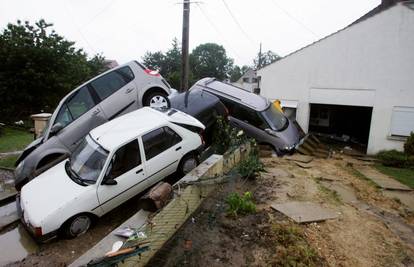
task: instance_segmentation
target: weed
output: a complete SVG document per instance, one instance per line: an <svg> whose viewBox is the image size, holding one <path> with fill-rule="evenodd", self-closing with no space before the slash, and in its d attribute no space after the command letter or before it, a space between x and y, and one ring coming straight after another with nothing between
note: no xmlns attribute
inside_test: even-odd
<svg viewBox="0 0 414 267"><path fill-rule="evenodd" d="M414 132L410 132L410 136L409 136L404 144L404 152L408 155L414 156Z"/></svg>
<svg viewBox="0 0 414 267"><path fill-rule="evenodd" d="M344 167L345 170L352 175L360 179L365 181L372 186L378 191L379 191L379 186L374 182L370 179L355 169L351 167Z"/></svg>
<svg viewBox="0 0 414 267"><path fill-rule="evenodd" d="M229 148L237 146L246 141L247 139L242 130L236 129L230 126L227 120L220 116L216 118L217 120L213 131L212 144L216 153L220 154L224 154Z"/></svg>
<svg viewBox="0 0 414 267"><path fill-rule="evenodd" d="M322 259L318 255L316 251L308 244L304 236L303 230L298 226L294 224L288 223L290 224L273 224L272 227L273 240L277 249L276 248L276 253L271 259L270 265L275 266L320 266Z"/></svg>
<svg viewBox="0 0 414 267"><path fill-rule="evenodd" d="M252 196L251 192L246 192L242 195L237 194L239 193L231 193L226 199L226 203L229 205L228 209L228 213L233 216L236 217L239 215L244 215L254 213L256 212L256 207L253 201L252 200Z"/></svg>
<svg viewBox="0 0 414 267"><path fill-rule="evenodd" d="M337 204L341 204L342 202L340 197L338 193L335 191L331 189L330 189L322 184L318 183L318 187L320 192L324 195L328 197L329 199L333 200L333 202Z"/></svg>

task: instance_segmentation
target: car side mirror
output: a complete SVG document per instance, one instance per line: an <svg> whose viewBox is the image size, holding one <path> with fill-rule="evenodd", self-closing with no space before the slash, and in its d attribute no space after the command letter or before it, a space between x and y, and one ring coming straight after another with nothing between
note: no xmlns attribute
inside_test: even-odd
<svg viewBox="0 0 414 267"><path fill-rule="evenodd" d="M111 178L110 178L104 181L105 186L106 185L117 185L117 181Z"/></svg>
<svg viewBox="0 0 414 267"><path fill-rule="evenodd" d="M54 124L51 129L50 132L53 135L57 134L59 131L63 129L63 125L62 124L58 122L59 123Z"/></svg>

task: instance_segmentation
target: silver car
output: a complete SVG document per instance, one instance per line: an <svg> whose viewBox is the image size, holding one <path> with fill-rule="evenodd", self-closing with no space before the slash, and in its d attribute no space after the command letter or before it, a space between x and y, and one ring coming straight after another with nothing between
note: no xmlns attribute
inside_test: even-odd
<svg viewBox="0 0 414 267"><path fill-rule="evenodd" d="M273 105L268 99L227 83L221 82L213 78L205 78L200 80L189 89L191 90L202 89L218 97L229 111L229 121L232 126L242 129L249 136L256 139L259 144L263 144L270 145L279 156L287 153L292 153L299 144L304 136L304 134L299 125L295 122L290 120Z"/></svg>
<svg viewBox="0 0 414 267"><path fill-rule="evenodd" d="M69 156L83 138L90 130L114 118L137 109L143 106L160 107L169 107L169 101L168 97L171 89L168 83L157 72L149 70L135 60L107 71L79 86L62 99L51 117L49 122L44 131L43 136L32 142L24 151L16 162L15 179L15 185L18 190L26 183L42 172Z"/></svg>

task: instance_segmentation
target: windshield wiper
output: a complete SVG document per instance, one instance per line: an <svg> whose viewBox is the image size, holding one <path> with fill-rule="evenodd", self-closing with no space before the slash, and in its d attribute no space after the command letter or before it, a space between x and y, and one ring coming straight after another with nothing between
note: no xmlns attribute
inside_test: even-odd
<svg viewBox="0 0 414 267"><path fill-rule="evenodd" d="M89 185L83 181L76 172L73 171L70 166L70 158L65 164L65 169L69 177L74 181L79 184L84 186Z"/></svg>

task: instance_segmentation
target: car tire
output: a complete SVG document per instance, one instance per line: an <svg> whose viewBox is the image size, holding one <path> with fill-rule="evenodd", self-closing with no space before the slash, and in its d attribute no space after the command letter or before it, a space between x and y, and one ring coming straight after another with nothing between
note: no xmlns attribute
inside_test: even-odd
<svg viewBox="0 0 414 267"><path fill-rule="evenodd" d="M90 228L92 224L92 218L90 215L86 214L79 214L74 216L66 222L63 226L63 234L65 237L70 239L75 238L87 232Z"/></svg>
<svg viewBox="0 0 414 267"><path fill-rule="evenodd" d="M194 153L190 153L192 154L188 154L182 158L178 167L178 174L183 176L187 174L199 164L199 157Z"/></svg>
<svg viewBox="0 0 414 267"><path fill-rule="evenodd" d="M154 108L170 108L170 102L167 93L158 91L154 91L156 92L151 92L147 95L143 101L143 105L146 106L148 106Z"/></svg>

